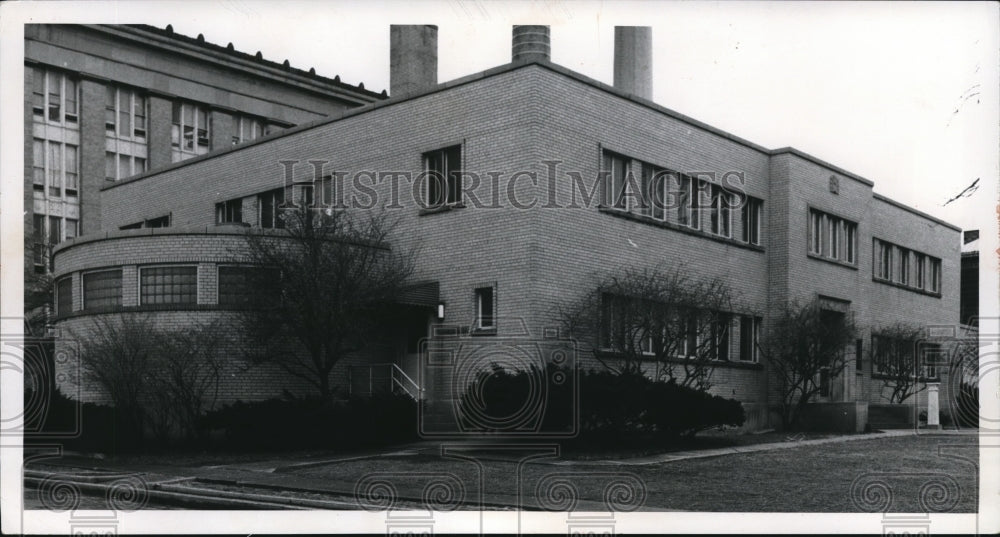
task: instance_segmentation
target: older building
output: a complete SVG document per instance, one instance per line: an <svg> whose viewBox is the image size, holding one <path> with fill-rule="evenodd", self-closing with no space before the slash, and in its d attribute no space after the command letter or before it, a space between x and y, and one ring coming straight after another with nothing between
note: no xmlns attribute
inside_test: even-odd
<svg viewBox="0 0 1000 537"><path fill-rule="evenodd" d="M295 125L319 119L384 98L376 93L309 72L263 59L259 51L255 56L206 42L201 34L195 39L146 25L126 26L29 24L25 26L25 94L24 126L26 270L43 273L50 269L49 250L57 242L101 230L101 189L108 184L214 150L243 143ZM171 221L151 219L138 223L146 228L171 225Z"/></svg>
<svg viewBox="0 0 1000 537"><path fill-rule="evenodd" d="M433 340L442 333L434 327L450 327L483 343L517 336L547 340L559 324L554 311L595 287L597 279L625 266L641 268L679 263L702 276L723 278L739 295L738 305L726 313L717 346L712 392L743 401L753 429L773 423L767 408L777 400L774 381L758 345L774 314L790 302L818 299L830 316L852 315L863 334L848 350L849 366L840 376L821 379L820 401L850 406L852 427L862 428L869 403L886 402L879 368L866 352L881 330L901 321L924 326L958 324L960 229L874 192L872 181L792 148L768 149L652 103L649 63L635 59L651 53L648 29L620 28L616 32L615 86L609 86L549 62L547 27L516 27L512 63L439 85L433 72L393 66L393 85L401 94L311 124L179 162L106 185L101 191L101 217L96 231L55 247L59 326L84 334L90 318L112 312L150 312L167 323L226 314L223 293L232 222L276 228L275 208L288 193L319 178L331 181L329 204L361 210L376 200L399 219L393 242L421 245L415 280L434 283L421 303L426 307L414 326ZM393 27L393 57L416 57L436 67L436 27ZM413 378L430 379L400 328L390 358ZM236 380L228 392L230 399L276 396L282 383ZM581 341L577 358L581 367L599 367L589 349L602 347L596 333L591 341ZM637 201L653 187L677 202L658 206ZM162 276L178 284L168 297L145 283ZM333 373L346 386L348 366L386 359L360 358ZM169 221L167 229L130 230L148 221ZM442 172L444 184L426 180L428 171Z"/></svg>

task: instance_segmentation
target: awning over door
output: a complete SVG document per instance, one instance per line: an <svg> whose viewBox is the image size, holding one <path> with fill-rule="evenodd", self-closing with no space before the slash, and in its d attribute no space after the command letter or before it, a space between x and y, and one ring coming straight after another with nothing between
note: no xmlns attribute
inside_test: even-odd
<svg viewBox="0 0 1000 537"><path fill-rule="evenodd" d="M426 281L412 284L403 289L397 301L397 304L426 307L436 307L439 302L439 282L435 281Z"/></svg>

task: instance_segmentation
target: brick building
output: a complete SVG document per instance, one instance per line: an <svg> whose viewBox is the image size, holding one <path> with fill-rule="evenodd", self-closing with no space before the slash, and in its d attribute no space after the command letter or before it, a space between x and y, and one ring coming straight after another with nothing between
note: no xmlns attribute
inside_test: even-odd
<svg viewBox="0 0 1000 537"><path fill-rule="evenodd" d="M226 265L233 263L233 223L275 228L274 205L292 185L329 177L347 203L382 200L398 219L393 242L421 245L414 280L427 283L416 325L433 339L436 327L449 326L482 342L519 335L542 339L559 323L554 313L620 267L644 268L679 263L700 275L725 279L739 296L739 306L724 314L727 326L714 370L712 392L743 401L751 429L774 425L767 408L776 402L774 381L757 345L775 313L792 301L818 300L832 315L852 314L863 335L848 349L849 367L837 378L825 378L820 402L851 409L850 427L862 428L869 405L886 402L882 380L867 350L882 329L900 321L925 326L954 326L959 322L959 228L873 192L874 182L792 148L767 149L651 102L650 39L648 28L616 28L615 84L611 87L548 61L548 27L515 27L512 63L438 85L436 78L436 27L425 26L392 27L392 97L262 139L222 149L106 185L102 190L99 229L55 247L58 327L84 334L90 318L114 311L144 312L172 320L227 315L222 299ZM424 374L399 329L377 357L363 357L334 371L337 383L348 383L347 367L388 358L416 379ZM636 203L635 186L660 175L671 179L662 186L670 199L703 201L655 208ZM167 271L187 288L166 312L141 282ZM279 383L253 382L235 384L227 397L260 398L276 395ZM593 341L579 341L579 365L598 368L589 349L602 347L596 334ZM139 223L166 218L171 225L165 229L133 230ZM429 169L452 176L439 188L425 178ZM318 175L310 161L325 162Z"/></svg>
<svg viewBox="0 0 1000 537"><path fill-rule="evenodd" d="M336 114L344 110L379 100L383 95L298 69L235 50L231 43L225 47L207 43L202 36L191 38L151 26L30 24L25 26L24 126L26 271L43 273L49 270L49 249L57 242L101 230L101 189L107 184L195 156L255 139L285 128ZM145 227L170 226L169 220L150 219L139 224Z"/></svg>

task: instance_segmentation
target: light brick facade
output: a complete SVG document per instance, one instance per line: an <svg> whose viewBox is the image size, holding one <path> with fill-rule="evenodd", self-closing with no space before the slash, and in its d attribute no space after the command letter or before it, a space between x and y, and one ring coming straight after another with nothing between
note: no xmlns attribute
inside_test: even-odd
<svg viewBox="0 0 1000 537"><path fill-rule="evenodd" d="M498 193L500 208L477 206L466 193L465 206L441 211L423 211L411 196L411 183L404 182L397 200L388 181L365 183L398 221L393 240L394 246L419 246L415 279L440 282L440 300L448 310L443 323L469 327L476 317L475 289L487 282L495 286L499 338L523 319L534 338L558 324L557 309L595 288L598 281L624 267L645 268L680 264L701 276L722 278L737 292L735 312L760 315L766 332L771 315L790 302L818 298L842 305L862 328L863 349L871 344L870 329L902 321L925 325L957 325L959 292L959 229L873 193L873 182L792 149L769 150L547 62L530 62L503 66L409 96L380 102L263 141L250 143L113 184L103 189L101 231L113 233L121 226L170 213L173 226L209 227L215 224L215 203L241 198L245 222L257 225L255 195L284 185L283 160L300 162L293 175L300 181L313 176L310 160L327 161L325 173L408 172L414 177L424 170L423 153L460 143L463 171L478 174L484 185L470 192L488 205ZM730 238L685 228L669 219L664 223L596 205L568 208L571 198L580 196L570 173L578 173L589 190L601 174L605 151L626 156L636 171L645 165L718 179L732 171L745 179L738 189L763 201L759 245L744 243L739 209L734 211ZM211 230L207 234L173 235L155 233L143 239L98 241L63 246L56 255L57 276L106 263L123 264L121 255L145 263L162 256L211 265L221 248ZM768 406L777 400L766 362L721 361L712 373L713 393L743 401L753 429L769 425ZM873 279L873 237L941 259L940 293L922 292ZM810 208L857 223L853 263L837 262L808 254ZM857 375L852 356L849 369L835 381L829 401L880 401L868 362ZM591 341L581 341L580 363L586 368L599 366L589 353ZM205 267L205 304L211 303L211 270ZM511 201L535 199L535 206L521 209ZM544 207L554 199L560 208Z"/></svg>

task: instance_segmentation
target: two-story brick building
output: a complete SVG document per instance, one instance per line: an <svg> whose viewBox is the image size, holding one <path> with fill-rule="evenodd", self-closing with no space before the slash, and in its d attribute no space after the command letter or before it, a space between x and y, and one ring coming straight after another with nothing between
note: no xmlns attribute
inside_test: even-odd
<svg viewBox="0 0 1000 537"><path fill-rule="evenodd" d="M392 27L393 58L411 58L410 62L392 61L392 97L261 139L218 150L104 186L99 230L55 247L58 328L84 336L93 317L115 312L136 312L181 325L227 315L223 288L242 239L233 222L264 228L281 227L273 217L290 184L330 176L347 203L382 206L399 220L392 240L397 244L420 244L415 281L423 283L417 327L433 338L435 325L460 326L484 342L526 331L538 338L558 324L553 312L592 289L597 280L624 266L639 268L681 264L701 276L724 279L739 296L739 311L726 312L730 328L713 372L713 392L743 401L755 429L772 423L767 410L776 400L774 385L758 345L773 315L790 302L818 299L829 312L853 315L863 334L848 350L849 366L841 376L825 379L821 402L885 403L877 368L865 352L881 328L903 321L923 326L958 324L960 229L873 192L874 182L792 148L767 149L651 102L650 43L648 29L631 27L616 29L615 85L609 86L549 62L547 27L515 27L512 63L439 85L436 79L436 27ZM224 400L275 396L294 381L267 369L237 377L235 367ZM404 343L412 334L392 329L398 341L334 369L335 383L347 384L349 366L390 359L416 379L419 360ZM633 184L660 185L665 198L685 201L660 207L636 204ZM599 341L580 341L580 365L598 367L585 350L601 346ZM134 230L135 224L166 217L170 227ZM429 169L453 178L438 187L426 178ZM175 284L173 292L151 284L164 278ZM98 399L100 395L85 389L85 398ZM319 175L310 160L324 163Z"/></svg>

